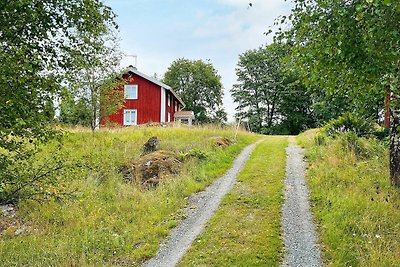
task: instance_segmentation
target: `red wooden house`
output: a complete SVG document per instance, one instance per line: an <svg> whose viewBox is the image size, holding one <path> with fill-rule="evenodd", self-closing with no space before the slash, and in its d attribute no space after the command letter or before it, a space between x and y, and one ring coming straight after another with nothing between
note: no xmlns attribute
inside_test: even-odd
<svg viewBox="0 0 400 267"><path fill-rule="evenodd" d="M138 125L150 122L157 122L161 123L174 121L174 114L182 109L185 105L182 100L171 87L154 78L148 76L140 72L134 67L129 67L123 77L127 83L123 86L116 88L116 90L124 90L125 99L123 107L113 114L101 120L101 124L104 125L106 121L124 126Z"/></svg>

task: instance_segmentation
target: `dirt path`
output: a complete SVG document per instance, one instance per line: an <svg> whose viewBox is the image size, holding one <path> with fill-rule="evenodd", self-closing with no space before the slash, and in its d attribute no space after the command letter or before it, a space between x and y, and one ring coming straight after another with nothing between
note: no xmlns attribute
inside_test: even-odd
<svg viewBox="0 0 400 267"><path fill-rule="evenodd" d="M189 208L186 210L188 217L175 228L174 228L167 242L161 246L155 257L142 265L144 267L164 267L175 266L183 256L194 240L202 231L206 222L209 220L218 207L222 199L232 188L235 182L236 177L248 159L256 144L254 144L247 147L242 151L234 162L232 167L228 170L226 174L218 179L205 190L190 197L190 201Z"/></svg>
<svg viewBox="0 0 400 267"><path fill-rule="evenodd" d="M283 208L282 220L283 228L283 234L285 245L285 254L284 261L282 266L287 267L305 267L322 266L320 252L315 232L315 227L310 210L308 198L308 191L305 182L305 171L306 165L303 159L303 151L299 146L295 145L292 137L289 145L286 150L287 154L287 160L285 186L285 200Z"/></svg>

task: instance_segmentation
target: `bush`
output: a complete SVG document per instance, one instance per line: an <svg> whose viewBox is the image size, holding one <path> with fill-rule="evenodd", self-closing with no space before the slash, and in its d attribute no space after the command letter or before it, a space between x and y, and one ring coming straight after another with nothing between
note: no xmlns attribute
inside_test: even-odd
<svg viewBox="0 0 400 267"><path fill-rule="evenodd" d="M365 136L369 135L374 132L372 119L364 118L362 116L358 116L352 113L344 113L339 117L328 122L325 126L326 132L329 136L338 134L342 134L352 132L359 136Z"/></svg>
<svg viewBox="0 0 400 267"><path fill-rule="evenodd" d="M70 194L63 190L62 185L63 171L68 169L70 164L66 163L63 155L57 151L52 151L46 156L41 155L41 150L35 145L29 144L20 146L18 151L11 152L1 151L0 156L2 169L0 175L0 204L5 204L16 203L21 200L30 199L41 201L50 198L60 200Z"/></svg>
<svg viewBox="0 0 400 267"><path fill-rule="evenodd" d="M203 151L199 149L192 149L186 152L180 152L180 157L182 161L185 161L191 158L196 158L200 160L206 160L208 157L208 153Z"/></svg>
<svg viewBox="0 0 400 267"><path fill-rule="evenodd" d="M383 155L385 150L387 148L387 144L378 140L374 138L369 138L359 137L353 132L349 132L340 136L339 139L344 149L353 153L357 158L364 159L372 158L375 155Z"/></svg>

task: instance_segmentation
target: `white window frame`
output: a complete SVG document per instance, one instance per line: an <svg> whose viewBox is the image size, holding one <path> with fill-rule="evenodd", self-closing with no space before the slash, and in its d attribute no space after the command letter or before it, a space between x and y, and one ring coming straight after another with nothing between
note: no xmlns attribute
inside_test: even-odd
<svg viewBox="0 0 400 267"><path fill-rule="evenodd" d="M138 99L138 85L124 85L124 93L125 99ZM128 92L126 91L130 90L128 89L133 90L133 96L128 96Z"/></svg>
<svg viewBox="0 0 400 267"><path fill-rule="evenodd" d="M178 110L178 104L175 100L175 108L174 109L176 113Z"/></svg>
<svg viewBox="0 0 400 267"><path fill-rule="evenodd" d="M172 95L168 94L168 106L171 106L171 96Z"/></svg>
<svg viewBox="0 0 400 267"><path fill-rule="evenodd" d="M124 126L128 126L137 125L137 109L124 109L123 118L123 124ZM131 117L129 118L131 119L128 123L127 120L127 114L129 113ZM134 113L133 118L134 118L134 122L132 119L132 113Z"/></svg>

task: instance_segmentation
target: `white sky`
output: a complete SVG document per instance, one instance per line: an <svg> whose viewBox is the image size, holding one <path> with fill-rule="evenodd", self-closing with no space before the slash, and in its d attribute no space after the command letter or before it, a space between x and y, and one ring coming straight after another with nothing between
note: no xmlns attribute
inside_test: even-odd
<svg viewBox="0 0 400 267"><path fill-rule="evenodd" d="M236 80L235 69L239 55L247 50L256 48L271 41L271 37L264 34L279 15L288 15L293 2L281 0L155 0L105 0L105 3L111 7L117 15L117 21L120 27L121 47L124 54L138 55L137 64L138 70L151 76L156 73L159 77L163 76L168 67L174 60L181 58L209 60L217 70L222 79L224 90L224 107L228 115L228 120L233 121L235 106L229 92ZM132 58L126 57L122 62L124 68L133 62ZM249 8L248 3L252 2L253 6Z"/></svg>

